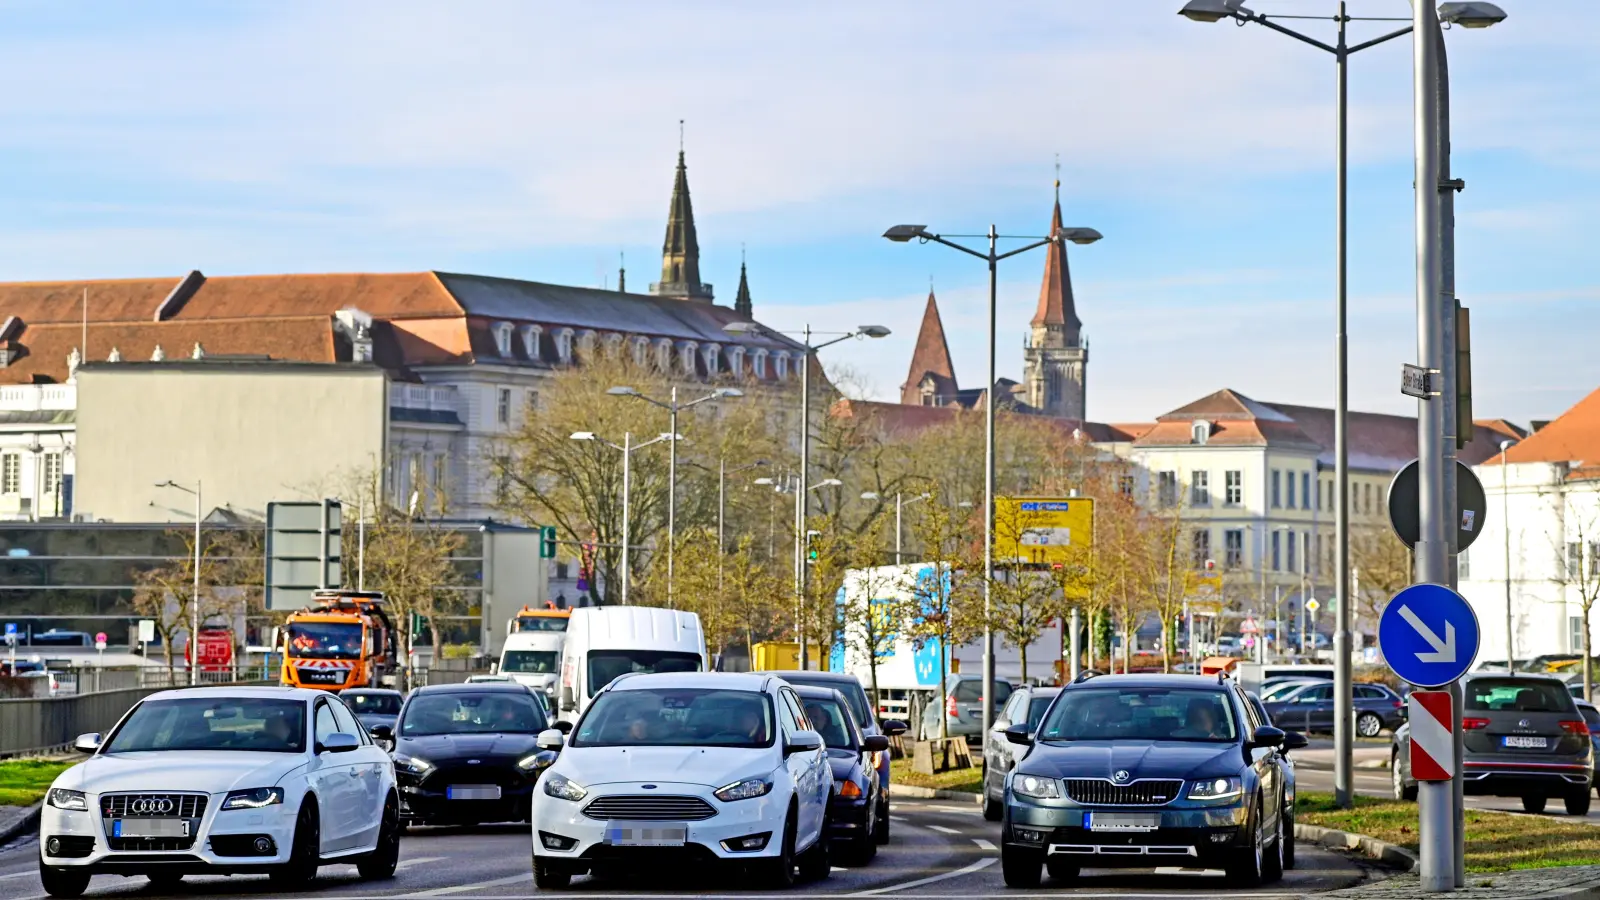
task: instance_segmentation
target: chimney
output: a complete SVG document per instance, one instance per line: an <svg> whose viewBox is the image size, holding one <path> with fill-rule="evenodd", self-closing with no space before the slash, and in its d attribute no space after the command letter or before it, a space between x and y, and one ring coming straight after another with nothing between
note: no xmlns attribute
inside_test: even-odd
<svg viewBox="0 0 1600 900"><path fill-rule="evenodd" d="M154 321L159 322L166 321L176 317L186 303L195 295L205 282L205 276L198 270L192 270L178 284L161 303L155 312Z"/></svg>

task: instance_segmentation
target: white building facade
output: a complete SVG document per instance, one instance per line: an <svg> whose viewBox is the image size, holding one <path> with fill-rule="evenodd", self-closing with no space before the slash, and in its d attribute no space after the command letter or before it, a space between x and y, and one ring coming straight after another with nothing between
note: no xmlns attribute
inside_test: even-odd
<svg viewBox="0 0 1600 900"><path fill-rule="evenodd" d="M0 384L0 521L34 521L70 518L72 511L72 484L76 469L75 448L76 388L74 384Z"/></svg>

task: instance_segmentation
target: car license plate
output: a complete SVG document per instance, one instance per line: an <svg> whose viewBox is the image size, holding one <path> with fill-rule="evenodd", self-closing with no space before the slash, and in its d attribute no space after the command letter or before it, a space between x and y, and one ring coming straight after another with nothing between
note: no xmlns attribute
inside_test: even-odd
<svg viewBox="0 0 1600 900"><path fill-rule="evenodd" d="M687 826L616 822L612 822L607 825L604 838L605 844L613 846L657 847L668 847L683 846L687 841Z"/></svg>
<svg viewBox="0 0 1600 900"><path fill-rule="evenodd" d="M1085 827L1091 831L1110 832L1135 832L1156 830L1160 824L1160 815L1156 813L1125 813L1085 812Z"/></svg>
<svg viewBox="0 0 1600 900"><path fill-rule="evenodd" d="M112 820L112 837L121 838L152 838L185 837L190 836L190 820L170 818Z"/></svg>
<svg viewBox="0 0 1600 900"><path fill-rule="evenodd" d="M1507 748L1524 749L1548 749L1548 738L1541 736L1513 736L1502 737L1503 746Z"/></svg>
<svg viewBox="0 0 1600 900"><path fill-rule="evenodd" d="M501 787L497 785L452 785L447 788L447 799L454 800L497 800L501 798Z"/></svg>

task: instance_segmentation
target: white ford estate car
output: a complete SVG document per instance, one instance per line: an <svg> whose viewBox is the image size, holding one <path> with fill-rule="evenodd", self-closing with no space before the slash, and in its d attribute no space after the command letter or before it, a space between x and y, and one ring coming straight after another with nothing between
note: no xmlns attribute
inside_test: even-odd
<svg viewBox="0 0 1600 900"><path fill-rule="evenodd" d="M192 873L268 873L283 889L305 885L325 861L355 862L365 878L391 877L398 862L399 832L398 803L392 762L339 699L324 691L265 687L204 687L156 693L135 705L103 740L100 734L81 735L74 746L91 757L60 774L48 791L40 822L41 881L46 892L55 897L79 897L94 874L142 875L159 887L170 886Z"/></svg>
<svg viewBox="0 0 1600 900"><path fill-rule="evenodd" d="M830 870L825 818L833 777L822 739L811 727L792 687L776 676L696 672L622 675L597 694L566 740L555 730L540 735L541 746L561 747L557 760L543 775L532 799L533 873L538 888L565 888L573 875L611 867L620 869L669 858L676 870L720 862L739 864L769 887L788 887L798 875L807 880L826 878Z"/></svg>

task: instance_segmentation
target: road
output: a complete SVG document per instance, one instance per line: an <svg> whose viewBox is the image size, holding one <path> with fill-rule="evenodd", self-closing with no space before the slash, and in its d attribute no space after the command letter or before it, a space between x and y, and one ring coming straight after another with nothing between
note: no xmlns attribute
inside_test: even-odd
<svg viewBox="0 0 1600 900"><path fill-rule="evenodd" d="M839 895L858 897L1019 897L1069 894L1075 897L1231 897L1243 894L1275 898L1299 897L1383 877L1383 873L1353 858L1301 844L1298 867L1279 884L1252 893L1225 889L1220 873L1187 872L1176 869L1116 871L1090 870L1072 887L1053 885L1048 879L1036 894L1006 890L998 865L998 825L983 821L975 805L896 798L892 840L870 865L857 869L837 869L826 882L800 885L784 895L796 898ZM316 891L296 896L336 898L340 900L459 900L524 898L534 893L529 869L530 839L526 825L471 828L414 829L404 838L399 873L390 881L362 882L348 864L323 868ZM567 895L590 898L755 896L734 881L688 873L648 871L631 880L577 879ZM95 877L86 897L186 898L279 896L262 877L191 877L176 892L158 893L143 878ZM36 873L39 847L33 838L0 850L0 900L43 900Z"/></svg>

